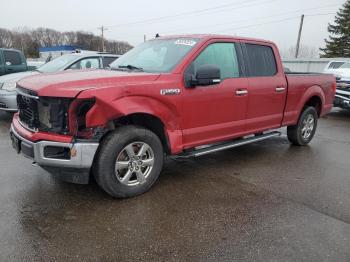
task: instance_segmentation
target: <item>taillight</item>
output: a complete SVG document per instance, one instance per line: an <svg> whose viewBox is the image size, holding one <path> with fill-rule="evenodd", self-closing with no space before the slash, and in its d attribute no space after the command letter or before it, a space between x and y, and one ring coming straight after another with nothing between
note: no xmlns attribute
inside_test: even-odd
<svg viewBox="0 0 350 262"><path fill-rule="evenodd" d="M332 89L335 94L336 90L337 85L335 80L332 84Z"/></svg>

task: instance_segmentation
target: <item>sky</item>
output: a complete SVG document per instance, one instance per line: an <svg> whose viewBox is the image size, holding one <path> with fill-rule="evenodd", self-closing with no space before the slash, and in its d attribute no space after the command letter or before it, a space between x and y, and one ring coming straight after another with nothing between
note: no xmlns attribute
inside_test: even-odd
<svg viewBox="0 0 350 262"><path fill-rule="evenodd" d="M344 4L345 0L224 0L220 1L206 0L178 0L174 1L162 0L134 0L130 1L110 0L93 1L89 0L61 0L57 1L47 0L0 0L0 6L5 7L6 12L1 12L0 27L10 29L21 27L35 28L40 27L46 27L61 31L81 30L100 34L98 27L104 25L107 29L104 34L107 39L127 41L133 45L143 42L144 34L148 38L153 38L157 32L161 35L197 33L212 33L250 37L267 39L276 42L280 49L286 49L296 44L301 14L305 14L304 25L301 40L301 44L318 48L324 46L324 38L328 38L327 25L333 22L336 11Z"/></svg>

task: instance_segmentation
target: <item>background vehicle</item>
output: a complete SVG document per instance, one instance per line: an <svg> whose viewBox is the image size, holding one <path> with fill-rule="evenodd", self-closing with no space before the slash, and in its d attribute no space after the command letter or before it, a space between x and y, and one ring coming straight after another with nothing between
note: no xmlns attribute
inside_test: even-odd
<svg viewBox="0 0 350 262"><path fill-rule="evenodd" d="M25 77L42 73L52 73L66 70L87 69L93 69L104 68L108 67L108 65L119 57L119 55L97 53L95 52L87 52L85 53L80 53L68 54L57 58L43 65L34 71L30 71L13 74L0 77L0 110L6 111L13 112L17 111L17 107L16 96L17 94L15 90L17 81Z"/></svg>
<svg viewBox="0 0 350 262"><path fill-rule="evenodd" d="M332 61L327 64L323 72L324 73L328 73L332 74L343 65L347 62L346 61L340 60L334 60L336 61Z"/></svg>
<svg viewBox="0 0 350 262"><path fill-rule="evenodd" d="M9 74L26 71L28 70L28 65L27 67L26 59L24 55L21 51L13 49L8 49L0 48L0 76L3 75Z"/></svg>
<svg viewBox="0 0 350 262"><path fill-rule="evenodd" d="M331 73L335 75L336 76L347 78L350 78L350 63L348 62L346 62L336 69L333 69Z"/></svg>
<svg viewBox="0 0 350 262"><path fill-rule="evenodd" d="M334 101L334 105L335 107L339 107L345 109L350 109L350 64L349 62L345 62L335 69L332 69L330 72L336 76L337 86L336 93Z"/></svg>
<svg viewBox="0 0 350 262"><path fill-rule="evenodd" d="M313 138L317 125L317 118L331 111L336 85L334 76L323 74L285 74L276 45L268 41L216 35L192 35L180 37L165 37L146 42L133 49L111 64L111 70L82 71L33 76L22 80L18 85L19 114L15 114L11 129L13 148L29 157L41 167L67 181L78 183L87 183L92 170L98 184L113 197L129 197L144 193L155 183L162 169L164 155L174 155L178 157L198 156L266 139L281 134L272 130L287 125L288 138L294 145L307 145Z"/></svg>

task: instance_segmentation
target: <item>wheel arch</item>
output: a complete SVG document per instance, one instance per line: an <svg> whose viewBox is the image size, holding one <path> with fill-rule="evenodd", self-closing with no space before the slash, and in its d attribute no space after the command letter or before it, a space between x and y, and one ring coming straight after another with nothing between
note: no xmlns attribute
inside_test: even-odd
<svg viewBox="0 0 350 262"><path fill-rule="evenodd" d="M301 99L299 106L299 111L298 118L299 118L303 111L305 107L309 106L313 106L316 110L319 118L321 116L322 112L323 105L325 104L325 96L323 91L321 87L317 85L310 87L304 92L303 99Z"/></svg>
<svg viewBox="0 0 350 262"><path fill-rule="evenodd" d="M305 102L303 109L304 108L308 107L306 106L311 106L315 108L317 112L319 118L321 115L323 103L322 105L322 100L319 95L315 95L311 97Z"/></svg>
<svg viewBox="0 0 350 262"><path fill-rule="evenodd" d="M171 153L171 147L168 135L167 134L166 128L164 124L160 118L148 113L140 112L136 112L111 120L111 121L115 129L120 126L133 125L145 128L151 131L157 135L161 142L167 155Z"/></svg>

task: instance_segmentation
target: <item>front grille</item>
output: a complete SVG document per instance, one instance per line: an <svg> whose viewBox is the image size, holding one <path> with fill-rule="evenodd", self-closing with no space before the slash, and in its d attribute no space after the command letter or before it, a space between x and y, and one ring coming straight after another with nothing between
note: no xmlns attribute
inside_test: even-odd
<svg viewBox="0 0 350 262"><path fill-rule="evenodd" d="M68 121L68 113L69 105L72 100L67 98L47 97L38 97L36 93L32 91L21 88L17 88L17 101L20 121L23 126L33 131L39 131L52 132L62 134L66 134L69 132Z"/></svg>
<svg viewBox="0 0 350 262"><path fill-rule="evenodd" d="M344 97L348 99L350 99L350 94L347 94L336 92L337 95Z"/></svg>
<svg viewBox="0 0 350 262"><path fill-rule="evenodd" d="M37 131L39 127L38 103L38 101L34 98L18 93L17 98L18 112L19 110L19 116L21 123L25 125L29 129Z"/></svg>
<svg viewBox="0 0 350 262"><path fill-rule="evenodd" d="M342 80L338 78L337 79L337 87L339 90L348 91L350 92L350 81Z"/></svg>

